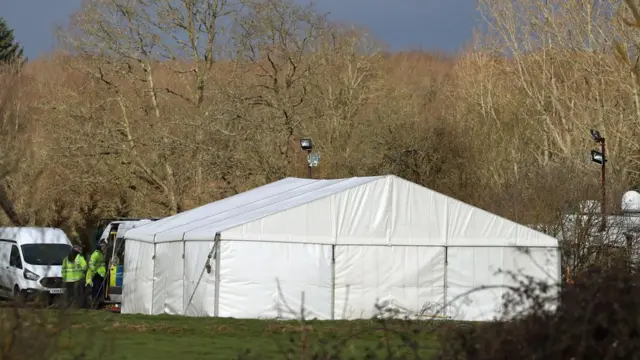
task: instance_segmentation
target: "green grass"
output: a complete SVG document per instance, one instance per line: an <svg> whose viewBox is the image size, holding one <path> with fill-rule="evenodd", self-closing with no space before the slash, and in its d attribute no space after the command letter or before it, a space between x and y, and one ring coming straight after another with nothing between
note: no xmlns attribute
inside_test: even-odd
<svg viewBox="0 0 640 360"><path fill-rule="evenodd" d="M408 355L415 351L423 358L432 358L437 348L436 334L443 324L398 321L381 323L376 321L307 321L304 328L298 321L246 320L215 318L192 318L172 316L140 316L112 314L99 311L79 311L66 314L71 317L68 324L61 325L70 328L61 338L61 348L58 359L70 359L83 348L90 348L88 358L95 359L139 360L144 359L220 359L285 359L288 353L299 359L311 359L313 354L339 351L342 359L353 359L364 358L367 353L377 353L385 358L390 348L398 357L398 351Z"/></svg>

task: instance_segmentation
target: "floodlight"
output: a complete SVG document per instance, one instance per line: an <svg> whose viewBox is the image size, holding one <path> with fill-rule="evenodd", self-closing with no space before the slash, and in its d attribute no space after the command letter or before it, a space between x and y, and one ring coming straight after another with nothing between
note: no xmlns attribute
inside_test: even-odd
<svg viewBox="0 0 640 360"><path fill-rule="evenodd" d="M602 164L608 160L604 157L603 153L595 150L592 150L591 153L591 160L596 163L601 164Z"/></svg>
<svg viewBox="0 0 640 360"><path fill-rule="evenodd" d="M317 167L319 163L320 159L320 154L316 152L314 153L310 153L307 158L309 166L310 167Z"/></svg>
<svg viewBox="0 0 640 360"><path fill-rule="evenodd" d="M300 145L303 151L309 151L313 149L313 144L311 139L309 138L304 138L300 140Z"/></svg>
<svg viewBox="0 0 640 360"><path fill-rule="evenodd" d="M605 138L601 136L600 132L594 129L590 129L590 134L592 138L595 142L600 144L601 151L591 150L591 161L601 165L601 187L602 191L601 210L601 214L606 215L606 165L607 159L605 155L606 153L606 149ZM601 224L600 231L606 231L606 216L602 216L602 220Z"/></svg>

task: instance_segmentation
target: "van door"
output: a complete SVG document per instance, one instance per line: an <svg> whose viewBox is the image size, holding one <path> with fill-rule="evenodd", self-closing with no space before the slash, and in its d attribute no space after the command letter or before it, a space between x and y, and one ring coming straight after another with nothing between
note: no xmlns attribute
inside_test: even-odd
<svg viewBox="0 0 640 360"><path fill-rule="evenodd" d="M9 272L12 271L10 267L10 253L11 243L4 241L0 240L0 295L7 297L11 295L11 288L9 284Z"/></svg>
<svg viewBox="0 0 640 360"><path fill-rule="evenodd" d="M104 279L105 293L105 299L111 299L114 295L117 296L122 293L112 285L112 275L111 277L113 263L115 256L117 247L118 239L117 241L118 230L121 224L119 223L112 223L108 225L109 229L109 232L107 240L107 247L105 255L106 274ZM115 277L115 271L114 274Z"/></svg>
<svg viewBox="0 0 640 360"><path fill-rule="evenodd" d="M17 244L12 244L10 252L10 259L8 277L9 282L8 284L12 292L14 287L20 283L20 277L22 274L23 268L23 264L21 256Z"/></svg>

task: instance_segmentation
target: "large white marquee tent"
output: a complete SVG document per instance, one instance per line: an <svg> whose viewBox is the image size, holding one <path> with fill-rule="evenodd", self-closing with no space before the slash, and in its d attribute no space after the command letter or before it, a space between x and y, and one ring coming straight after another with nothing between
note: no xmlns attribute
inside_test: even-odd
<svg viewBox="0 0 640 360"><path fill-rule="evenodd" d="M126 234L123 313L168 314L246 318L290 318L299 316L303 307L307 318L330 319L369 318L377 314L376 303L411 312L428 312L463 320L488 320L500 315L502 288L466 293L482 285L513 285L511 277L497 270L514 271L554 283L560 279L558 241L554 238L395 176L383 176L328 180L288 178L130 230Z"/></svg>

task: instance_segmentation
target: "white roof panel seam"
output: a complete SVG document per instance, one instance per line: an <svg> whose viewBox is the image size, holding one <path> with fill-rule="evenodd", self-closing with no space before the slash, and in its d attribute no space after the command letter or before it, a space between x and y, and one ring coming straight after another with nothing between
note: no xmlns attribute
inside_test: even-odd
<svg viewBox="0 0 640 360"><path fill-rule="evenodd" d="M285 209L281 209L277 212L266 214L262 216L250 219L242 223L233 225L226 228L220 228L215 231L220 232L227 231L251 222L257 221L283 211L297 208L313 202L319 201L325 199L334 195L339 192L333 192L326 195L313 199L313 200L292 206ZM338 182L332 183L327 186L305 193L300 194L290 198L283 199L280 201L268 204L260 208L250 210L250 212L256 211L277 205L283 202L303 196L307 196L312 193L337 185L345 181L356 179L356 177L351 177L353 178L342 179ZM382 177L372 177L367 181L362 183L358 183L343 189L340 192L355 188L379 179ZM191 232L213 224L206 224L202 226L190 229L184 233ZM232 217L224 219L218 222L241 216L237 215Z"/></svg>
<svg viewBox="0 0 640 360"><path fill-rule="evenodd" d="M173 240L165 237L179 236L187 236L187 232L196 231L204 227L213 227L217 225L223 225L224 227L216 229L211 229L218 232L236 227L280 212L285 209L277 209L277 204L289 202L293 199L304 199L305 196L313 196L314 192L317 196L309 201L298 204L292 204L286 208L294 208L312 202L317 201L346 190L384 178L386 176L373 176L371 177L355 177L342 179L322 180L311 180L304 185L310 185L316 184L315 188L309 191L300 191L300 185L281 193L280 197L289 193L300 193L293 196L284 197L275 202L269 202L273 197L264 197L252 203L257 203L262 201L267 203L263 206L250 208L245 212L238 211L242 205L234 207L236 214L223 218L219 218L221 214L226 214L227 210L201 219L202 226L188 226L189 224L181 224L155 232L155 234L135 233L129 233L129 239L138 241L149 242L154 235L160 236L164 235L165 239L156 239L156 242L164 242ZM267 211L274 207L279 211L276 211L252 218L246 215L254 212L258 215L266 209ZM239 219L235 223L234 219ZM218 219L214 219L217 215ZM332 191L325 191L329 189Z"/></svg>
<svg viewBox="0 0 640 360"><path fill-rule="evenodd" d="M233 195L205 205L188 210L159 220L145 226L145 230L150 229L161 228L169 222L168 226L171 226L171 222L177 219L182 219L189 216L190 214L197 213L204 208L211 207L212 205L221 203L228 204L229 202L233 203L234 200L241 203L241 200L249 195L264 192L265 189L278 189L279 187L295 185L302 183L314 182L311 180L301 179L289 177L257 188L251 189L244 192ZM132 232L133 235L143 230L137 230ZM150 232L144 234L149 236Z"/></svg>
<svg viewBox="0 0 640 360"><path fill-rule="evenodd" d="M286 190L281 192L275 193L265 197L259 198L249 202L246 202L219 212L212 214L208 214L200 218L196 218L186 222L183 222L173 227L167 228L153 233L151 234L156 235L166 231L169 231L179 227L200 221L226 213L232 211L237 210L243 207L248 206L257 202L285 194L292 191L311 185L317 182L323 180L313 180L300 185ZM175 215L183 215L188 212L184 212ZM225 199L221 199L221 201Z"/></svg>
<svg viewBox="0 0 640 360"><path fill-rule="evenodd" d="M339 184L345 181L350 180L354 178L349 178L345 179L335 179L340 181L331 182L326 185L308 192L303 192L303 193L274 202L267 203L263 206L256 208L252 209L246 213L256 211L288 201L295 198L308 195L311 193L319 191ZM218 223L244 215L237 214L228 217L215 220L216 223ZM188 229L185 233L203 228L213 224L209 223L197 227ZM220 229L215 230L219 232L240 226L247 223L244 223L235 225L230 228ZM299 189L299 187L284 192L279 195L283 195L289 192ZM272 198L270 197L264 198L251 203L255 203ZM252 222L260 219L259 217L255 219L252 219L248 222ZM162 233L174 229L167 229L165 230L158 233ZM313 182L316 183L320 181L327 181L325 180L317 180ZM307 201L299 206L309 203ZM321 198L312 200L315 201L319 200ZM235 211L236 210L242 207L236 207ZM353 186L354 187L362 184L358 184ZM333 195L330 194L326 196ZM267 216L272 214L268 214Z"/></svg>
<svg viewBox="0 0 640 360"><path fill-rule="evenodd" d="M214 216L222 214L248 206L255 203L282 195L313 184L317 181L323 181L321 180L315 180L315 181L302 184L302 185L291 188L284 191L267 196L263 198L256 199L252 201L244 203L243 204L217 213L187 222L186 222L181 225L185 225L209 218ZM167 229L165 230L171 230Z"/></svg>

